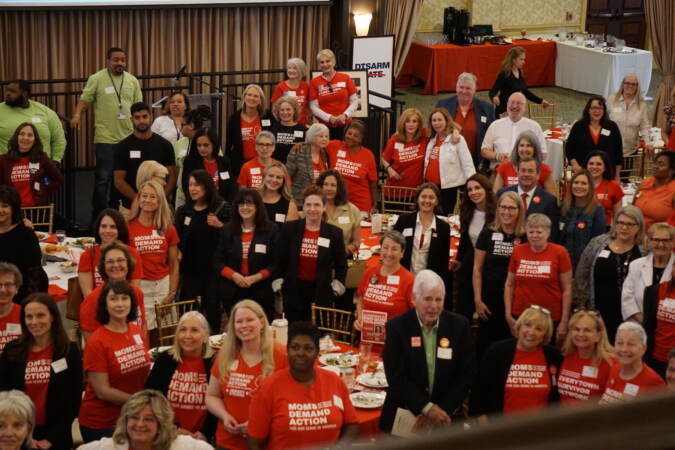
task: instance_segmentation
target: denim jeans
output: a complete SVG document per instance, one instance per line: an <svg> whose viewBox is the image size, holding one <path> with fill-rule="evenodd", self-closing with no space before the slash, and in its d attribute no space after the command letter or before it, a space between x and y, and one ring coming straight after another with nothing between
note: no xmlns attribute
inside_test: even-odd
<svg viewBox="0 0 675 450"><path fill-rule="evenodd" d="M95 219L101 211L109 206L110 200L111 189L113 178L114 144L97 143L95 146L96 157L95 178L94 190L92 204L92 215Z"/></svg>

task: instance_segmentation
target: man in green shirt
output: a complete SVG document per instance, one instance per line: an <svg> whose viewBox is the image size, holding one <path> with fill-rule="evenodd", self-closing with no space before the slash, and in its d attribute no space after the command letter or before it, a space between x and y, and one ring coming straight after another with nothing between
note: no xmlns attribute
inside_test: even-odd
<svg viewBox="0 0 675 450"><path fill-rule="evenodd" d="M21 123L31 123L36 127L45 152L49 158L57 162L61 162L66 146L66 140L63 127L58 116L55 111L40 103L29 99L30 93L30 85L24 80L10 81L5 90L5 102L0 103L0 155L8 152L7 146L9 140Z"/></svg>
<svg viewBox="0 0 675 450"><path fill-rule="evenodd" d="M95 119L94 126L95 134L94 139L96 154L95 184L93 202L93 216L95 217L110 204L110 192L113 176L114 145L132 133L133 129L130 117L130 108L132 104L142 101L142 94L140 84L134 76L125 71L127 64L127 56L125 51L120 48L113 47L108 50L106 58L106 68L90 75L70 124L75 128L79 128L82 111L93 103Z"/></svg>

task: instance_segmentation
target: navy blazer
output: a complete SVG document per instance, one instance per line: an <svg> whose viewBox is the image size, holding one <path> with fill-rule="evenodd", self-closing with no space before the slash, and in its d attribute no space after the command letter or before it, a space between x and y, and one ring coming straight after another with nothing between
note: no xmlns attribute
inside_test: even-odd
<svg viewBox="0 0 675 450"><path fill-rule="evenodd" d="M556 198L551 194L539 186L537 186L529 205L526 216L535 213L541 213L547 215L550 219L552 224L550 242L558 243L560 212ZM503 192L512 191L518 193L518 184L500 189L497 194L497 198L499 198ZM538 197L540 201L535 201Z"/></svg>
<svg viewBox="0 0 675 450"><path fill-rule="evenodd" d="M433 388L429 393L429 382L425 351L419 320L415 308L387 321L385 344L383 352L384 368L389 385L380 420L380 428L386 432L390 432L398 408L408 409L415 415L419 415L428 402L432 402L451 415L461 406L470 389L476 368L474 345L471 339L469 321L460 315L446 311L441 312L438 328L436 349L447 347L452 351L448 359L436 358Z"/></svg>

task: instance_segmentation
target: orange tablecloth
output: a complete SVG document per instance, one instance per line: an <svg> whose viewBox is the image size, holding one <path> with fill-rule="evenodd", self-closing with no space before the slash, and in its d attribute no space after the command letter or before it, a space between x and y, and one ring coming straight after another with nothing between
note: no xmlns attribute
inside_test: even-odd
<svg viewBox="0 0 675 450"><path fill-rule="evenodd" d="M523 46L526 51L525 75L528 86L543 86L555 84L556 44L551 41L516 40L513 45L495 45L487 43L482 45L460 46L452 44L443 44L427 45L416 42L412 43L403 67L396 81L396 87L409 87L424 81L424 94L435 95L442 91L454 91L458 75L463 72L471 72L478 77L477 90L487 90L491 88L497 76L500 64L508 50L514 45Z"/></svg>

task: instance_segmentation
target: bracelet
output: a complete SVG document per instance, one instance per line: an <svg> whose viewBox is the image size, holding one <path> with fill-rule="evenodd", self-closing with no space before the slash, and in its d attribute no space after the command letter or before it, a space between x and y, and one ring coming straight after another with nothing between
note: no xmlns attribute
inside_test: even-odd
<svg viewBox="0 0 675 450"><path fill-rule="evenodd" d="M392 167L390 163L385 169L385 171L386 171L390 170L388 169Z"/></svg>

